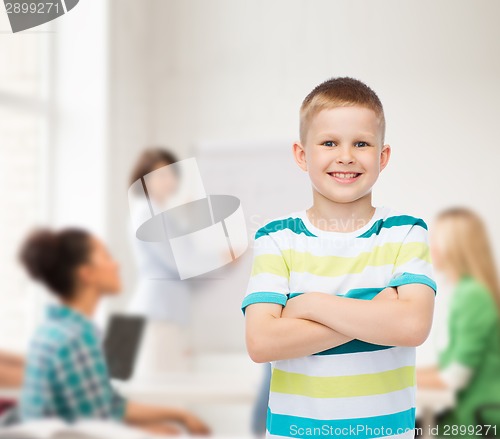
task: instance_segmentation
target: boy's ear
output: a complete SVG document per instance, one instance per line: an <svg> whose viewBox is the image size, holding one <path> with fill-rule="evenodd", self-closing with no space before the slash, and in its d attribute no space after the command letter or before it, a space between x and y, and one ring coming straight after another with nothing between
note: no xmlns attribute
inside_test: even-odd
<svg viewBox="0 0 500 439"><path fill-rule="evenodd" d="M381 171L385 168L389 161L391 153L391 148L389 144L385 144L382 149L380 157L380 171Z"/></svg>
<svg viewBox="0 0 500 439"><path fill-rule="evenodd" d="M305 149L303 145L298 141L297 141L292 145L292 150L294 157L295 160L298 165L303 171L307 171L307 164L305 156Z"/></svg>

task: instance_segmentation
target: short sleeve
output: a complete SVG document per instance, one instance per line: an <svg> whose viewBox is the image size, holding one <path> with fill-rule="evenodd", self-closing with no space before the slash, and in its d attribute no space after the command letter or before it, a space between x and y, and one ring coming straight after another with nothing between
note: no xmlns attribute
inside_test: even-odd
<svg viewBox="0 0 500 439"><path fill-rule="evenodd" d="M289 280L290 270L277 243L273 237L262 229L259 229L255 235L253 247L253 260L251 273L244 298L241 307L243 314L245 314L245 310L248 305L256 303L273 303L285 305L287 301L289 292Z"/></svg>
<svg viewBox="0 0 500 439"><path fill-rule="evenodd" d="M395 261L391 279L388 285L390 287L397 287L403 285L417 283L427 285L433 289L435 294L437 290L430 255L430 251L428 239L428 231L426 223L421 219L417 219L413 225L411 226L402 243Z"/></svg>
<svg viewBox="0 0 500 439"><path fill-rule="evenodd" d="M471 284L466 289L458 290L454 293L456 295L453 310L450 314L450 344L445 355L449 363L456 362L464 366L472 368L477 368L483 359L488 347L491 338L494 334L498 317L496 305L493 298L490 293L481 286L477 284ZM475 289L473 285L477 285Z"/></svg>

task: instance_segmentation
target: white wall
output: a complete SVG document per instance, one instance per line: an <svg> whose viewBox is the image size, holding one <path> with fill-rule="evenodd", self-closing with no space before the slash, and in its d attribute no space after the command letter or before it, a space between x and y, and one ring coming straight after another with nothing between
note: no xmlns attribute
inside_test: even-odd
<svg viewBox="0 0 500 439"><path fill-rule="evenodd" d="M386 140L393 148L392 160L375 189L375 203L396 206L431 219L438 210L456 202L470 205L482 214L490 227L495 248L500 256L500 231L495 226L500 213L495 191L500 182L496 167L500 157L496 128L499 113L500 31L496 21L500 11L500 4L493 0L473 2L463 0L421 1L308 1L291 0L246 2L242 0L151 0L139 2L116 0L111 2L111 126L109 173L108 232L113 248L125 262L123 271L130 282L134 276L122 220L127 213L124 185L132 162L142 146L149 143L170 144L186 157L199 142L264 140L296 137L298 130L298 109L303 98L319 82L331 76L348 75L362 79L376 91L384 104L387 122ZM233 305L221 303L219 313L234 313ZM242 338L238 346L228 339L227 348L244 350Z"/></svg>
<svg viewBox="0 0 500 439"><path fill-rule="evenodd" d="M50 179L49 197L51 205L49 212L50 218L55 226L72 225L82 225L104 237L105 233L107 209L106 176L108 171L107 140L108 117L107 98L108 77L107 12L107 0L96 2L85 2L58 19L54 21L54 28L51 79L54 131L49 147L50 155L49 167Z"/></svg>

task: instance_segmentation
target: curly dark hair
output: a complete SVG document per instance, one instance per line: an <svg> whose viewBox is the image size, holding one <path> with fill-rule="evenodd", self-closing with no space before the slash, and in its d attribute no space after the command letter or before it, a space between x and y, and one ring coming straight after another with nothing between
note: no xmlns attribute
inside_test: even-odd
<svg viewBox="0 0 500 439"><path fill-rule="evenodd" d="M76 284L75 269L89 260L91 248L91 235L88 231L78 228L67 228L60 231L53 231L48 228L39 228L32 231L27 237L21 246L18 257L32 279L42 282L53 293L61 299L67 300L73 297Z"/></svg>

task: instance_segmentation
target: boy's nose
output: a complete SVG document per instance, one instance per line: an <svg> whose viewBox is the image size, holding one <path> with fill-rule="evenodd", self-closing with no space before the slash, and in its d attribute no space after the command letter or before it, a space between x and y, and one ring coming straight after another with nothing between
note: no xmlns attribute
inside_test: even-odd
<svg viewBox="0 0 500 439"><path fill-rule="evenodd" d="M349 164L354 163L354 158L350 148L342 148L341 150L340 148L338 155L336 159L336 162L340 164Z"/></svg>

